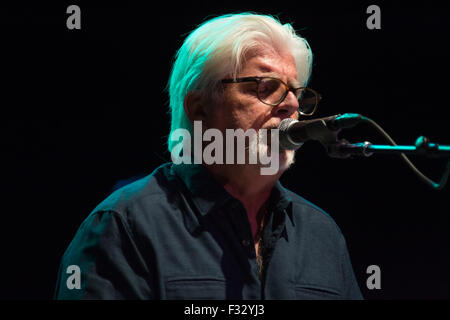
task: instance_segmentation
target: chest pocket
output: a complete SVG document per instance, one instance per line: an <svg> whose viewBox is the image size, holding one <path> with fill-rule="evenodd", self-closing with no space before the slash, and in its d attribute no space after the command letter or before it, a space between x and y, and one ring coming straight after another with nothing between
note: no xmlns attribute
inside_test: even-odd
<svg viewBox="0 0 450 320"><path fill-rule="evenodd" d="M185 278L172 278L167 280L166 285L166 298L170 300L222 300L226 299L226 288L224 279L216 278Z"/></svg>
<svg viewBox="0 0 450 320"><path fill-rule="evenodd" d="M298 284L294 287L295 291L296 299L303 300L338 300L343 298L339 290L329 287L319 286L311 284Z"/></svg>

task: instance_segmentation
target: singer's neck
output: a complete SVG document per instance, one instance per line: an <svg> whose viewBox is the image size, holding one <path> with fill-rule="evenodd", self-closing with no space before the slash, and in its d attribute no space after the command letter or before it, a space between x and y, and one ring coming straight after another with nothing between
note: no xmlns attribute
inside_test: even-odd
<svg viewBox="0 0 450 320"><path fill-rule="evenodd" d="M261 175L260 170L260 166L256 165L211 165L207 167L213 175L223 186L231 196L241 201L246 210L252 229L252 234L254 238L263 216L262 214L265 203L269 197L272 189L281 175L281 170L278 174L272 175Z"/></svg>

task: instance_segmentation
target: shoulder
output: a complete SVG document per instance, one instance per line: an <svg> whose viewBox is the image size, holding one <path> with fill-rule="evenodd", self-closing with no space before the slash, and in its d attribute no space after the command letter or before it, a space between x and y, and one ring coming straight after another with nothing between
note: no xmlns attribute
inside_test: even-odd
<svg viewBox="0 0 450 320"><path fill-rule="evenodd" d="M341 237L342 233L339 227L331 215L318 206L309 201L295 193L285 188L292 202L292 216L296 224L298 223L303 227L307 228L312 231L316 230L315 231L331 235L329 236Z"/></svg>
<svg viewBox="0 0 450 320"><path fill-rule="evenodd" d="M114 191L95 208L91 214L96 214L100 212L113 212L126 219L129 214L138 211L146 210L157 205L161 202L166 202L172 188L171 185L171 163L166 163L157 168L150 174L126 185Z"/></svg>

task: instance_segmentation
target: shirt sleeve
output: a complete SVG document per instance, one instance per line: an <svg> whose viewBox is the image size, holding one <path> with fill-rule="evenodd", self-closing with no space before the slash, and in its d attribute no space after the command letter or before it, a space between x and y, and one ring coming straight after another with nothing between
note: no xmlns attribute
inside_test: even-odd
<svg viewBox="0 0 450 320"><path fill-rule="evenodd" d="M346 242L343 236L341 238L341 260L342 268L344 283L344 299L349 300L362 300L364 299L361 292L354 273L347 247Z"/></svg>
<svg viewBox="0 0 450 320"><path fill-rule="evenodd" d="M83 222L63 256L58 273L58 278L55 290L55 299L71 300L88 299L151 299L153 290L151 281L147 267L135 243L130 229L121 216L113 211L100 211L93 213Z"/></svg>

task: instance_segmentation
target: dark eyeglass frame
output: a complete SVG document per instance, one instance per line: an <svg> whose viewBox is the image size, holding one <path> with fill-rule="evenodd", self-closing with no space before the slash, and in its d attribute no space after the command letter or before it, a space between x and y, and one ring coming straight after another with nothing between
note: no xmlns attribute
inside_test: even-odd
<svg viewBox="0 0 450 320"><path fill-rule="evenodd" d="M299 114L306 116L313 115L317 108L318 104L322 98L321 95L314 90L308 87L302 87L294 88L290 86L280 79L273 77L259 77L255 76L253 77L247 77L231 79L222 79L221 82L226 84L227 83L236 83L253 82L257 82L257 88L256 93L258 98L261 102L265 104L273 107L277 106L283 102L287 96L290 91L293 92L296 97L298 97L299 90L304 90L306 89L311 91L315 94L316 100L315 106L311 112L307 113L302 112L299 107ZM281 83L285 87L285 92L277 103L268 103L262 100L259 95L259 84L266 79L276 80Z"/></svg>

